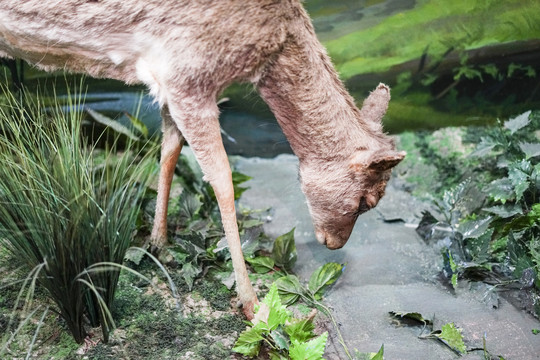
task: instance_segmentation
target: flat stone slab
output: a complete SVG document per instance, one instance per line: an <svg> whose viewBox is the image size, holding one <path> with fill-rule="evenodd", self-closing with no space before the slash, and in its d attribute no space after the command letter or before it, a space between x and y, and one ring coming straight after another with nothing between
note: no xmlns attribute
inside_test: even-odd
<svg viewBox="0 0 540 360"><path fill-rule="evenodd" d="M517 309L500 297L497 309L483 303L478 293L464 289L458 291L457 295L438 281L440 270L441 256L425 244L413 229L425 205L390 184L385 196L376 209L360 216L348 243L340 250L330 251L316 241L306 203L298 182L298 161L293 155L281 155L273 159L249 158L233 158L232 163L237 170L254 178L246 184L251 188L242 195L240 205L255 209L271 208L272 219L264 225L266 234L274 238L287 232L294 226L298 257L294 272L305 281L316 268L328 262L347 263L344 273L323 301L331 308L349 349L357 349L361 352L375 352L384 344L385 359L393 360L430 359L458 359L458 355L437 341L417 338L421 328L404 326L388 315L390 311L419 312L427 318L435 317L435 324L454 323L463 333L467 346L482 348L483 336L492 355L503 356L505 360L527 360L540 359L540 335L534 335L531 330L540 328L540 322L530 315ZM329 339L325 359L348 359L329 324ZM474 351L460 358L466 359L484 359L483 351Z"/></svg>

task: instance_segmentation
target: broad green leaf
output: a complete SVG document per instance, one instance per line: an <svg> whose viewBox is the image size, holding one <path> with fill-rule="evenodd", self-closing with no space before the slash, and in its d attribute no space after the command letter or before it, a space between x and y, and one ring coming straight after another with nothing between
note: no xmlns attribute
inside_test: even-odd
<svg viewBox="0 0 540 360"><path fill-rule="evenodd" d="M531 114L531 110L526 112L514 118L509 120L504 123L504 127L509 130L511 134L513 134L518 130L526 126L530 123L529 116Z"/></svg>
<svg viewBox="0 0 540 360"><path fill-rule="evenodd" d="M296 246L295 247L294 235L295 227L287 233L280 236L275 240L272 251L272 256L277 266L288 270L292 269L297 259Z"/></svg>
<svg viewBox="0 0 540 360"><path fill-rule="evenodd" d="M132 115L126 112L125 114L130 121L134 128L138 131L146 138L148 137L149 133L147 126L140 120Z"/></svg>
<svg viewBox="0 0 540 360"><path fill-rule="evenodd" d="M429 319L424 318L422 314L417 312L396 311L392 311L388 313L395 317L400 318L404 318L409 319L420 322L421 323L425 325L429 325L433 322Z"/></svg>
<svg viewBox="0 0 540 360"><path fill-rule="evenodd" d="M263 340L263 335L262 337L263 330L257 327L253 327L248 329L241 333L232 350L238 353L253 357L258 355L260 347L260 341Z"/></svg>
<svg viewBox="0 0 540 360"><path fill-rule="evenodd" d="M315 327L312 321L308 319L297 320L295 321L285 327L285 331L289 336L290 340L296 340L300 342L304 342L316 336L313 332Z"/></svg>
<svg viewBox="0 0 540 360"><path fill-rule="evenodd" d="M323 265L316 270L314 272L310 278L308 285L309 290L313 293L316 299L320 299L325 290L332 284L337 281L345 269L345 265L331 262Z"/></svg>
<svg viewBox="0 0 540 360"><path fill-rule="evenodd" d="M189 221L196 217L199 213L203 203L201 200L202 196L199 194L195 194L187 191L183 191L180 197L179 204L179 216Z"/></svg>
<svg viewBox="0 0 540 360"><path fill-rule="evenodd" d="M443 325L440 334L435 335L450 347L455 350L464 355L467 351L463 339L463 337L460 330L455 327L454 323L448 323Z"/></svg>
<svg viewBox="0 0 540 360"><path fill-rule="evenodd" d="M290 305L294 303L304 294L304 290L298 279L295 275L288 275L277 279L274 283L278 290L281 300L284 305Z"/></svg>
<svg viewBox="0 0 540 360"><path fill-rule="evenodd" d="M139 138L129 129L125 126L120 123L89 108L87 108L86 111L95 121L112 129L116 132L124 135L128 137L133 140L139 140Z"/></svg>
<svg viewBox="0 0 540 360"><path fill-rule="evenodd" d="M182 275L188 286L188 289L191 291L195 279L202 271L202 269L197 266L194 265L190 262L183 265L181 270L180 273Z"/></svg>
<svg viewBox="0 0 540 360"><path fill-rule="evenodd" d="M243 229L249 228L256 227L264 224L265 223L258 219L247 219L249 220L242 221L242 223L241 224Z"/></svg>
<svg viewBox="0 0 540 360"><path fill-rule="evenodd" d="M278 289L275 282L270 286L270 290L263 300L262 302L266 304L269 309L269 313L267 321L267 329L271 331L276 329L280 325L284 325L286 321L290 318L290 313L282 303L279 296Z"/></svg>
<svg viewBox="0 0 540 360"><path fill-rule="evenodd" d="M382 360L384 359L383 354L384 356L384 344L383 344L377 353L361 353L357 350L355 350L355 355L354 360Z"/></svg>
<svg viewBox="0 0 540 360"><path fill-rule="evenodd" d="M458 229L461 234L462 234L464 239L469 238L477 238L481 236L485 233L489 226L492 220L492 217L488 217L476 219L477 220L469 220L459 224Z"/></svg>
<svg viewBox="0 0 540 360"><path fill-rule="evenodd" d="M328 333L326 332L318 337L313 339L306 343L302 343L297 341L293 341L290 347L289 351L289 355L292 360L321 360L325 350Z"/></svg>
<svg viewBox="0 0 540 360"><path fill-rule="evenodd" d="M274 261L272 258L265 256L258 256L260 257L251 258L247 258L245 259L253 268L257 273L262 274L274 270Z"/></svg>
<svg viewBox="0 0 540 360"><path fill-rule="evenodd" d="M176 245L166 248L166 251L173 256L174 260L180 265L185 264L190 256L184 250L181 246Z"/></svg>
<svg viewBox="0 0 540 360"><path fill-rule="evenodd" d="M526 160L522 160L522 161L514 163L509 166L508 172L508 176L514 188L516 199L518 201L522 198L525 191L529 188L530 184L528 178L532 171L532 166L530 162Z"/></svg>
<svg viewBox="0 0 540 360"><path fill-rule="evenodd" d="M482 210L496 215L504 219L512 217L516 215L524 213L520 205L518 204L506 204L504 205L496 206L485 208L482 209Z"/></svg>
<svg viewBox="0 0 540 360"><path fill-rule="evenodd" d="M506 201L515 199L515 194L511 180L508 178L503 178L492 181L488 187L487 190L494 201L499 201L504 205Z"/></svg>
<svg viewBox="0 0 540 360"><path fill-rule="evenodd" d="M534 158L535 157L540 156L540 143L520 143L519 146L521 150L522 150L526 157L526 159Z"/></svg>

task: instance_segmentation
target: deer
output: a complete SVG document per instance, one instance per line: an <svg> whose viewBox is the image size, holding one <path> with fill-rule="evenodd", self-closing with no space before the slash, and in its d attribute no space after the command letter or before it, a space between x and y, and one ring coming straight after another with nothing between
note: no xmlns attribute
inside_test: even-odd
<svg viewBox="0 0 540 360"><path fill-rule="evenodd" d="M375 207L383 195L392 170L406 155L397 150L393 138L384 132L381 121L386 112L390 98L390 89L381 83L358 108L341 81L325 49L317 38L310 18L299 0L0 0L0 57L22 59L45 71L65 70L98 78L118 79L128 84L144 84L161 108L162 138L157 200L153 227L150 237L152 246L159 250L167 245L167 212L172 178L182 146L187 142L216 196L236 278L236 291L246 317L251 321L258 300L249 279L242 252L237 223L231 170L221 137L217 99L225 88L235 82L250 82L270 107L299 161L299 178L313 222L316 240L330 249L340 249L348 240L359 215Z"/></svg>

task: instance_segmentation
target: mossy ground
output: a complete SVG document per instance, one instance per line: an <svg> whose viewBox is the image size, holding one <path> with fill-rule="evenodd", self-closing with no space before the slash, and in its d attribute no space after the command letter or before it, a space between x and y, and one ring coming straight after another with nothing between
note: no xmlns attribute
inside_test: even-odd
<svg viewBox="0 0 540 360"><path fill-rule="evenodd" d="M117 327L107 344L100 342L100 329L88 329L89 336L87 344L81 345L74 342L60 318L52 312L48 313L39 332L32 356L38 358L71 359L87 358L94 359L208 359L241 358L231 351L238 334L246 328L243 315L235 305L235 294L210 274L196 282L191 292L180 282L178 305L173 298L160 269L145 260L133 269L153 280L150 285L137 276L125 271L121 274L112 314ZM24 357L27 352L41 313L37 313L9 347L9 354L14 358ZM18 286L11 286L3 290L0 299L0 329L4 334L18 293ZM39 295L31 307L46 306L47 302ZM9 270L4 265L5 255L2 259L2 272ZM168 269L174 277L174 269Z"/></svg>

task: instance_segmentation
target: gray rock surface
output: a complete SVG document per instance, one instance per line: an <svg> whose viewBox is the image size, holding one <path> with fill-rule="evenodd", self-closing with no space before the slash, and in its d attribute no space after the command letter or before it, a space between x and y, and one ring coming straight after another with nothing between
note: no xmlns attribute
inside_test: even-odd
<svg viewBox="0 0 540 360"><path fill-rule="evenodd" d="M343 249L331 251L317 243L306 204L297 179L298 161L293 155L281 155L274 159L234 158L233 164L237 170L253 177L240 201L240 205L256 209L271 208L272 220L265 224L265 233L274 238L296 227L295 233L298 255L295 272L302 279L307 280L315 269L327 262L347 263L346 270L324 300L332 309L349 349L357 349L361 352L376 352L383 343L386 360L440 359L457 359L459 356L437 341L418 339L419 328L402 326L388 315L389 311L404 311L419 312L428 318L434 315L436 323L443 324L453 322L462 329L468 348L475 347L482 348L484 334L488 350L494 355L502 356L507 360L519 360L540 359L540 335L534 335L530 330L540 328L540 323L530 315L519 310L500 297L497 309L482 302L483 295L466 289L459 289L456 294L437 280L440 270L440 255L424 244L413 228L424 205L390 183L386 195L376 209L360 216L350 240ZM348 359L329 324L330 336L325 359ZM484 359L483 351L476 351L460 357L465 359Z"/></svg>

